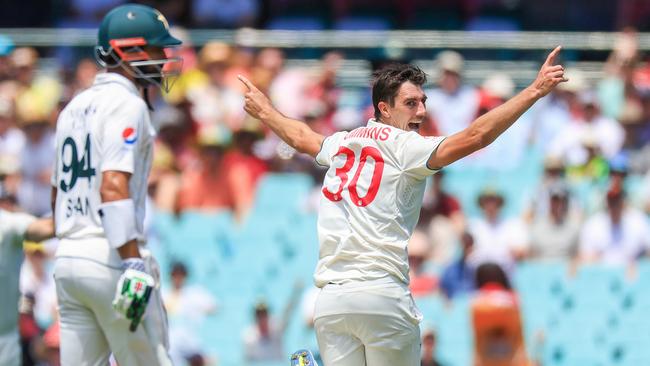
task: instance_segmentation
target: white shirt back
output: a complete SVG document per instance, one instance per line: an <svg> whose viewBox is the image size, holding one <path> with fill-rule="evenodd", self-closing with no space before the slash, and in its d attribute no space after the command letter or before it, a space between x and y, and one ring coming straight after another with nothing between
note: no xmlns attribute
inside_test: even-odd
<svg viewBox="0 0 650 366"><path fill-rule="evenodd" d="M144 241L143 225L148 174L151 166L154 130L151 124L147 107L134 84L123 76L113 73L103 73L97 75L94 83L90 88L76 96L60 114L57 125L56 140L56 162L52 183L57 189L55 214L56 234L60 239L75 239L104 238L104 232L98 212L101 203L100 190L103 171L119 171L131 173L129 184L129 192L135 206L139 241ZM59 249L67 244L62 240ZM84 251L83 246L79 246L79 250Z"/></svg>
<svg viewBox="0 0 650 366"><path fill-rule="evenodd" d="M318 224L320 256L315 275L316 286L322 287L328 283L344 283L352 281L369 281L390 276L408 285L408 265L406 247L418 219L427 178L437 171L427 168L427 161L445 137L426 137L371 120L364 126L349 132L339 132L325 139L316 160L320 164L329 167L323 185Z"/></svg>
<svg viewBox="0 0 650 366"><path fill-rule="evenodd" d="M0 298L0 335L6 334L17 329L18 321L19 279L20 267L23 257L23 253L22 244L24 235L28 226L36 219L28 214L8 212L0 209L0 289L2 289L2 295Z"/></svg>

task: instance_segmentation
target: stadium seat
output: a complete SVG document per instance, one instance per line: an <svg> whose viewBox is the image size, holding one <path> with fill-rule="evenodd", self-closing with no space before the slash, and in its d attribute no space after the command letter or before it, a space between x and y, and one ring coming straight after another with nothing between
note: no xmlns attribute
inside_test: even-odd
<svg viewBox="0 0 650 366"><path fill-rule="evenodd" d="M310 192L313 185L313 181L311 177L305 174L290 173L284 174L267 174L260 182L257 189L254 206L250 216L256 216L268 214L279 215L294 213L299 211L304 200Z"/></svg>
<svg viewBox="0 0 650 366"><path fill-rule="evenodd" d="M576 335L576 329L572 329L571 332L563 334L549 333L545 342L542 357L542 364L546 366L567 366L582 365L605 366L610 365L607 353L602 348L598 348L590 338Z"/></svg>
<svg viewBox="0 0 650 366"><path fill-rule="evenodd" d="M579 312L593 308L600 309L604 312L618 310L620 309L620 301L625 283L625 276L623 268L598 265L587 265L579 267L576 277L567 283L573 298L575 310Z"/></svg>
<svg viewBox="0 0 650 366"><path fill-rule="evenodd" d="M452 302L443 308L442 315L439 319L439 323L437 327L438 333L438 340L437 344L438 356L443 364L456 365L471 365L472 355L473 336L471 328L470 311L470 296L459 296L454 298Z"/></svg>
<svg viewBox="0 0 650 366"><path fill-rule="evenodd" d="M650 365L650 351L648 339L639 339L637 340L629 340L613 345L608 349L609 353L609 361L608 365L617 366L625 366Z"/></svg>
<svg viewBox="0 0 650 366"><path fill-rule="evenodd" d="M524 336L528 350L534 349L537 335L560 321L568 295L566 287L566 277L567 267L565 262L531 262L520 263L513 275L513 284L519 296L520 300L524 330Z"/></svg>
<svg viewBox="0 0 650 366"><path fill-rule="evenodd" d="M441 320L440 319L446 311L445 306L446 306L445 301L441 295L435 294L437 295L432 295L417 297L415 297L415 301L424 318L422 324L424 326L432 326L436 329Z"/></svg>
<svg viewBox="0 0 650 366"><path fill-rule="evenodd" d="M164 258L167 263L177 260L184 262L188 267L194 278L209 277L214 274L213 269L219 268L224 258L227 258L231 241L230 229L232 221L230 212L221 212L210 214L195 212L185 212L179 216L169 213L156 213L153 222L153 229L159 241L159 246L164 249L165 254ZM195 256L197 252L201 252L202 256Z"/></svg>

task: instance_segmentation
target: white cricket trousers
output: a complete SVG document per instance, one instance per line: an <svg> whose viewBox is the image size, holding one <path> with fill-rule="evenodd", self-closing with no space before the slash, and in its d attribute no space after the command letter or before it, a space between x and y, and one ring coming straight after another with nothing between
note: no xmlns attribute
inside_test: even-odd
<svg viewBox="0 0 650 366"><path fill-rule="evenodd" d="M17 328L16 330L2 335L0 335L0 366L19 366L22 364L22 360L21 347L19 341L19 334Z"/></svg>
<svg viewBox="0 0 650 366"><path fill-rule="evenodd" d="M392 279L383 279L371 282L355 283L340 285L330 284L323 287L317 298L314 323L321 356L325 366L420 366L421 346L419 323L422 318L407 286Z"/></svg>
<svg viewBox="0 0 650 366"><path fill-rule="evenodd" d="M134 333L129 331L130 321L119 315L112 306L118 280L123 271L86 258L57 257L54 272L60 318L61 366L108 366L111 351L120 366L172 366L168 353L168 338L167 321L159 290L153 291L143 320ZM159 285L160 281L159 269L155 259L141 249L147 270Z"/></svg>

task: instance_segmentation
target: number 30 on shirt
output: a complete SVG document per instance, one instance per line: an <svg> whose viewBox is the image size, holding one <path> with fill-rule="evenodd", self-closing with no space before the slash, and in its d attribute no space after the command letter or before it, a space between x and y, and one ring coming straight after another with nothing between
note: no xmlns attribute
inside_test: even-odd
<svg viewBox="0 0 650 366"><path fill-rule="evenodd" d="M341 181L336 192L329 191L327 187L323 187L322 191L325 197L334 202L339 202L342 198L342 191L347 187L352 202L359 207L364 207L371 203L375 198L378 192L384 167L384 161L380 151L374 147L370 146L363 147L359 156L359 163L356 170L353 174L352 180L348 184L349 174L353 167L356 159L355 152L347 147L341 146L334 156L345 155L346 157L345 164L340 168L336 168L335 174ZM357 182L369 157L375 162L371 181L365 196L360 197L357 188Z"/></svg>

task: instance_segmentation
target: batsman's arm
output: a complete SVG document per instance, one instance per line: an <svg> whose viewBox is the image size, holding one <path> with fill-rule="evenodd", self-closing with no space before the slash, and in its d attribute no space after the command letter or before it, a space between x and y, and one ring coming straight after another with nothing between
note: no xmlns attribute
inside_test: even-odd
<svg viewBox="0 0 650 366"><path fill-rule="evenodd" d="M275 109L267 97L245 77L238 75L239 80L246 86L248 91L244 94L245 100L244 110L253 117L260 120L266 125L286 143L298 151L304 153L308 154L314 157L319 153L324 137L311 129L306 123L285 116Z"/></svg>
<svg viewBox="0 0 650 366"><path fill-rule="evenodd" d="M119 171L107 170L102 173L102 182L100 188L101 203L100 214L106 237L110 246L116 249L123 261L122 266L124 271L118 280L115 296L113 300L113 308L130 320L129 331L135 332L146 311L150 293L155 286L155 280L147 273L144 261L141 257L136 237L135 220L136 222L134 203L130 197L129 188L130 173Z"/></svg>
<svg viewBox="0 0 650 366"><path fill-rule="evenodd" d="M129 238L133 235L127 231L122 235L118 231L115 220L121 220L125 222L124 227L135 227L135 214L129 191L129 182L131 174L126 172L109 170L102 173L102 182L100 188L100 194L102 202L102 208L100 209L102 221L107 237L110 243L112 236ZM133 258L141 258L136 239L128 239L121 243L111 243L117 250L122 259ZM112 235L113 230L116 234Z"/></svg>
<svg viewBox="0 0 650 366"><path fill-rule="evenodd" d="M554 65L555 58L562 48L558 45L548 56L540 70L536 79L531 85L503 104L476 119L470 126L463 130L446 138L440 145L435 153L429 159L428 166L434 168L440 168L450 164L490 144L507 129L526 111L538 100L550 92L556 85L567 80L564 76L564 68L560 65Z"/></svg>

